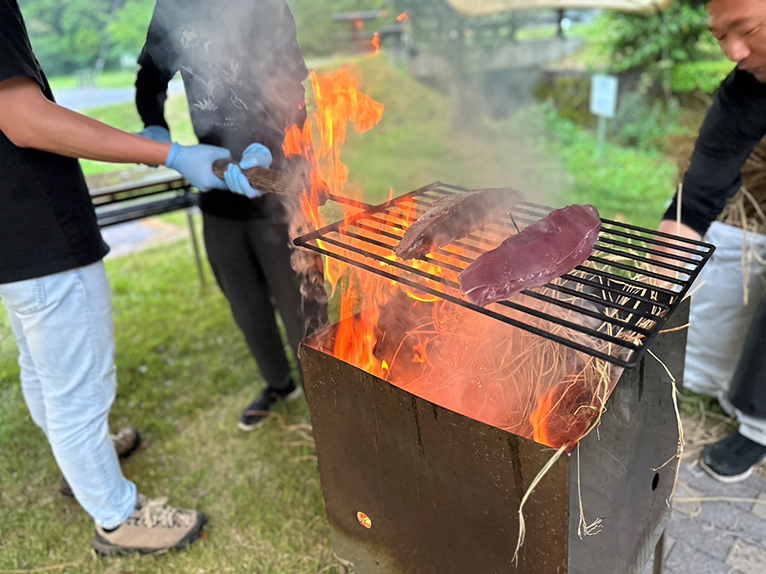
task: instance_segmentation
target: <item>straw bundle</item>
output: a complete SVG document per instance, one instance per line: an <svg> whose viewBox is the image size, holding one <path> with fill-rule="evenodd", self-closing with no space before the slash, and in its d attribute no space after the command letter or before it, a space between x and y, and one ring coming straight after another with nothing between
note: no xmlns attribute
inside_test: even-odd
<svg viewBox="0 0 766 574"><path fill-rule="evenodd" d="M766 206L766 139L761 141L750 156L742 169L743 183L742 189L730 200L718 220L729 225L735 226L748 232L766 234L766 217L764 213Z"/></svg>

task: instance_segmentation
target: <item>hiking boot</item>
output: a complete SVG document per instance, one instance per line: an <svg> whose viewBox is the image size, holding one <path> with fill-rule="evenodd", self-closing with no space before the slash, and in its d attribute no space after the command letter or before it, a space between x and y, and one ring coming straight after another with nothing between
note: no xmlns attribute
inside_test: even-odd
<svg viewBox="0 0 766 574"><path fill-rule="evenodd" d="M137 450L141 443L141 439L139 431L133 427L128 427L120 430L115 434L110 435L117 454L120 459L127 459ZM60 493L65 496L70 497L74 497L74 493L65 478L62 477L60 487Z"/></svg>
<svg viewBox="0 0 766 574"><path fill-rule="evenodd" d="M131 553L150 554L160 554L172 549L182 549L199 538L207 519L205 515L194 510L178 509L168 506L166 497L150 500L139 493L134 513L121 525L109 533L97 525L92 544L93 549L101 556L113 556Z"/></svg>
<svg viewBox="0 0 766 574"><path fill-rule="evenodd" d="M268 416L270 410L275 403L281 400L288 402L296 399L301 396L302 390L291 380L289 386L285 389L278 390L267 387L258 398L253 401L243 412L237 425L239 429L246 432L250 432L262 424Z"/></svg>
<svg viewBox="0 0 766 574"><path fill-rule="evenodd" d="M756 464L766 457L766 447L747 438L737 432L709 447L704 450L700 459L700 467L718 481L729 484L743 481L751 475Z"/></svg>

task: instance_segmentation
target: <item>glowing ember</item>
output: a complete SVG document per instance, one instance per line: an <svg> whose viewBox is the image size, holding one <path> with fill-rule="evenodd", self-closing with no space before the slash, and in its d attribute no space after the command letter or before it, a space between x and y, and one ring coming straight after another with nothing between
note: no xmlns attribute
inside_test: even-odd
<svg viewBox="0 0 766 574"><path fill-rule="evenodd" d="M381 42L380 37L378 32L375 32L372 40L372 44L375 50L375 54L378 54L380 50L381 44Z"/></svg>
<svg viewBox="0 0 766 574"><path fill-rule="evenodd" d="M360 524L364 527L368 529L372 529L372 522L369 516L362 512L358 512L357 514L357 518Z"/></svg>
<svg viewBox="0 0 766 574"><path fill-rule="evenodd" d="M397 16L396 21L398 22L402 22L408 19L408 12L404 12Z"/></svg>

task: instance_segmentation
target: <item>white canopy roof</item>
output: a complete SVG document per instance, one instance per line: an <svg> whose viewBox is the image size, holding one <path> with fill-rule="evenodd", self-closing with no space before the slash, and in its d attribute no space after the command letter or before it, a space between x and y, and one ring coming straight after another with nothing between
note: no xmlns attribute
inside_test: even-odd
<svg viewBox="0 0 766 574"><path fill-rule="evenodd" d="M611 10L623 12L640 13L651 15L666 10L673 0L447 0L452 7L461 12L470 15L483 15L514 10L544 8L571 9L594 9Z"/></svg>

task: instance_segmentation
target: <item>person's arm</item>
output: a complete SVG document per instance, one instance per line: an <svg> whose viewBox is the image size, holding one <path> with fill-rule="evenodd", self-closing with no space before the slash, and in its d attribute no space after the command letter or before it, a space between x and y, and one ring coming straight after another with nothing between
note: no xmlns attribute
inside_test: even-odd
<svg viewBox="0 0 766 574"><path fill-rule="evenodd" d="M166 164L171 144L157 142L121 131L53 103L44 96L39 85L30 77L18 77L0 82L0 110L12 110L12 113L0 113L0 130L14 145L24 148L33 148L69 157L116 163Z"/></svg>
<svg viewBox="0 0 766 574"><path fill-rule="evenodd" d="M703 235L710 225L722 212L728 199L734 196L742 184L741 169L755 147L766 134L766 87L749 74L735 70L724 82L718 91L702 125L692 158L691 165L684 177L681 198L681 236L697 239ZM676 232L679 194L677 194L664 216L661 231Z"/></svg>
<svg viewBox="0 0 766 574"><path fill-rule="evenodd" d="M167 91L169 83L177 71L175 64L177 58L173 52L166 32L159 29L156 20L162 20L163 16L158 16L156 7L155 12L149 27L145 44L138 59L139 69L136 80L136 91L135 100L137 109L145 127L159 126L169 130L164 114L164 108L167 97Z"/></svg>
<svg viewBox="0 0 766 574"><path fill-rule="evenodd" d="M115 129L102 123L57 105L45 98L36 82L29 77L20 77L0 82L0 110L13 110L13 113L0 113L0 130L16 147L37 149L69 157L116 163L132 163L161 164L176 170L202 192L212 189L228 189L224 181L216 176L212 168L213 162L219 159L230 159L230 151L215 146L201 145L185 147L178 144L159 142Z"/></svg>

